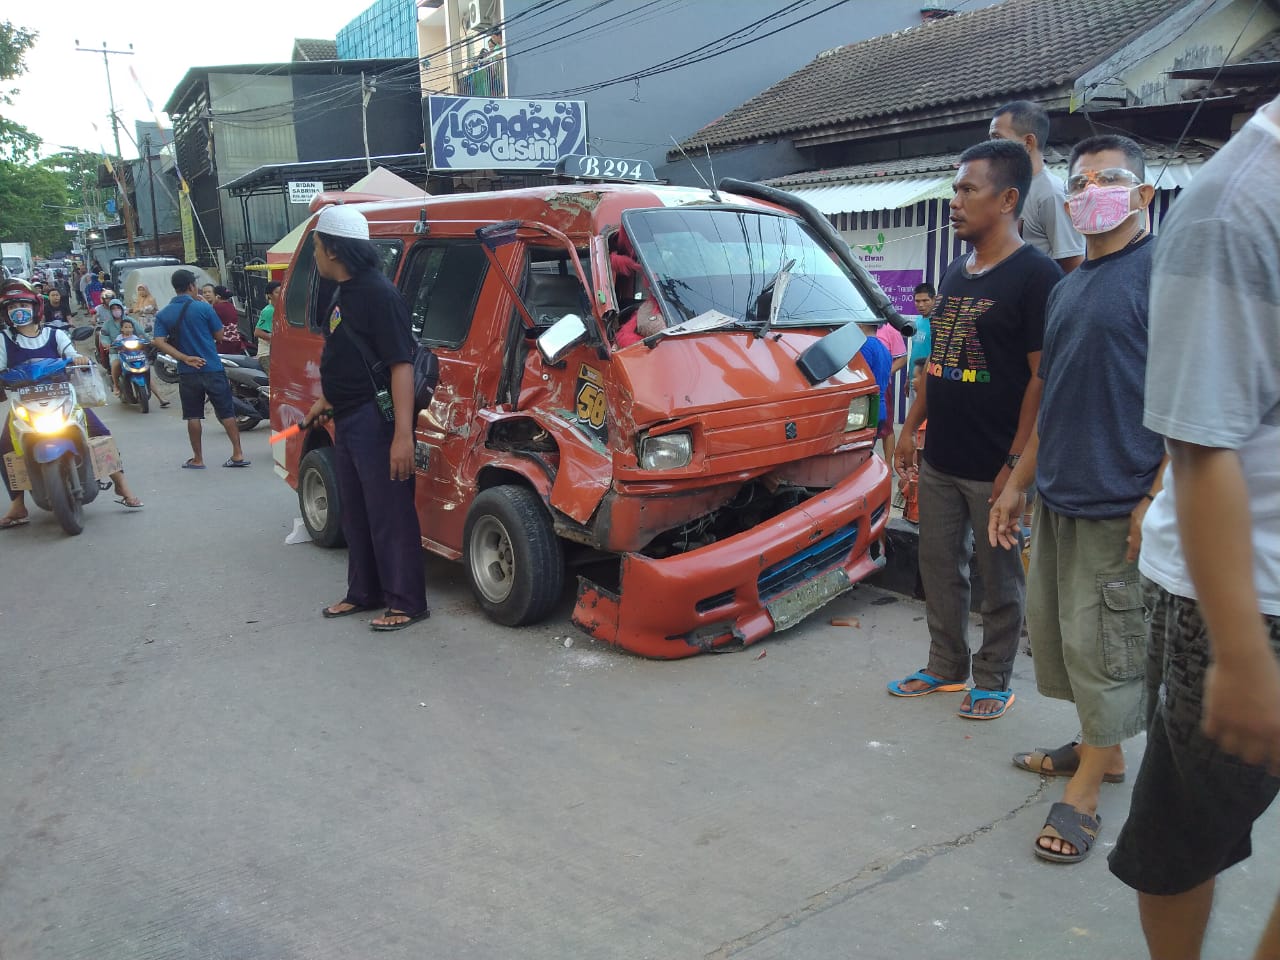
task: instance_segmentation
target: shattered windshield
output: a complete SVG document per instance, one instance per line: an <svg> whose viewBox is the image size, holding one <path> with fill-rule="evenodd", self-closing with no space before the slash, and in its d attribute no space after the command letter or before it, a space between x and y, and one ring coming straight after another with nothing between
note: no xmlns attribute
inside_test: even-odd
<svg viewBox="0 0 1280 960"><path fill-rule="evenodd" d="M713 310L746 322L783 327L841 325L853 320L870 321L875 316L849 271L804 223L790 216L751 211L697 208L659 208L630 211L624 215L624 226L655 286L670 324L680 323Z"/></svg>

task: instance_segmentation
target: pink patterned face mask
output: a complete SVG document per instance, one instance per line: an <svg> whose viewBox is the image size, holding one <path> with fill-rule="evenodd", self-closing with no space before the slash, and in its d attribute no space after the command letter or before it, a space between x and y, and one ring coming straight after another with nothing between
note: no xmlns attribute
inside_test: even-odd
<svg viewBox="0 0 1280 960"><path fill-rule="evenodd" d="M1130 194L1134 187L1120 185L1103 187L1091 186L1068 198L1068 208L1072 222L1078 232L1085 235L1092 235L1110 232L1118 227L1129 217L1138 212L1130 209Z"/></svg>

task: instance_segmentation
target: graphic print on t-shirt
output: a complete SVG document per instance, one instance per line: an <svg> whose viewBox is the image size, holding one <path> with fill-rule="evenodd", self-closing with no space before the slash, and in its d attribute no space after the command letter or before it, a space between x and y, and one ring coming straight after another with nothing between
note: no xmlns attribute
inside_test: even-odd
<svg viewBox="0 0 1280 960"><path fill-rule="evenodd" d="M336 331L341 322L342 319L340 306L335 306L330 316L329 325L329 331L331 334Z"/></svg>
<svg viewBox="0 0 1280 960"><path fill-rule="evenodd" d="M932 318L933 344L927 375L959 382L989 383L990 377L986 356L977 331L977 320L995 304L994 299L948 296Z"/></svg>

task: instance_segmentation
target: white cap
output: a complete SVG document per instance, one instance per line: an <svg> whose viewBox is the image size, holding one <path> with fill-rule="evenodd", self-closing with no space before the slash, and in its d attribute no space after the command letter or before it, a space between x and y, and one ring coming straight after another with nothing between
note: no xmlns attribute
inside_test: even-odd
<svg viewBox="0 0 1280 960"><path fill-rule="evenodd" d="M343 205L330 205L322 210L316 224L315 231L334 237L368 240L370 236L368 223L360 212L351 207Z"/></svg>

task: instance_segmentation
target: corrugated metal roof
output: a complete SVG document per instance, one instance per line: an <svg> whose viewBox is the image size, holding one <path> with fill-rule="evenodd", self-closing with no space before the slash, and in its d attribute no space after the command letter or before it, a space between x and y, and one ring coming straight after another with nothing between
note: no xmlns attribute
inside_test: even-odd
<svg viewBox="0 0 1280 960"><path fill-rule="evenodd" d="M954 172L930 176L881 176L874 179L851 179L844 182L799 182L806 174L776 179L771 184L799 195L825 215L866 212L905 207L927 200L951 198ZM1163 161L1149 159L1146 180L1161 189L1180 189L1187 186L1196 172L1207 162L1207 158L1190 158L1178 157L1165 166ZM1066 179L1068 166L1064 163L1048 163L1046 168L1061 181Z"/></svg>

